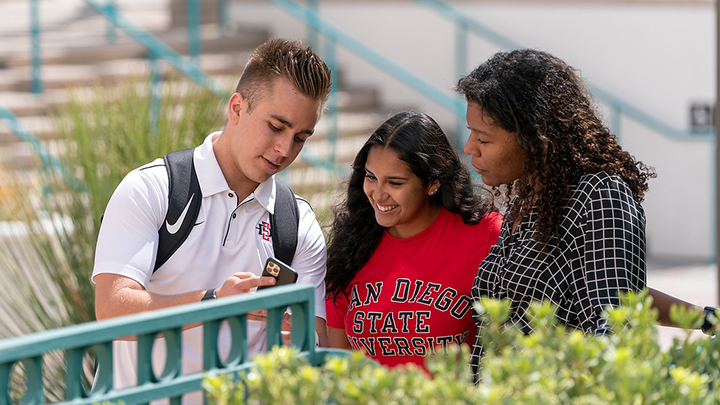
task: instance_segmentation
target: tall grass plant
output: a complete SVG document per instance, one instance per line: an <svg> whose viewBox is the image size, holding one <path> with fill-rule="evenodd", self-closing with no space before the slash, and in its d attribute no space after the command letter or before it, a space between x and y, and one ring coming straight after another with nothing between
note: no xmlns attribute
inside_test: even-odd
<svg viewBox="0 0 720 405"><path fill-rule="evenodd" d="M224 123L224 100L186 81L172 80L159 87L153 97L153 86L141 78L113 86L98 86L90 90L70 90L68 100L54 109L52 113L57 139L54 143L63 166L61 171L45 168L32 173L24 173L5 168L0 173L3 186L0 203L0 275L6 288L0 299L0 338L26 334L94 320L94 288L90 279L93 267L94 251L102 215L112 193L123 177L131 170L172 151L197 146L210 131L220 129ZM56 384L49 384L48 399L62 398L61 377ZM62 364L62 359L48 359L51 368Z"/></svg>

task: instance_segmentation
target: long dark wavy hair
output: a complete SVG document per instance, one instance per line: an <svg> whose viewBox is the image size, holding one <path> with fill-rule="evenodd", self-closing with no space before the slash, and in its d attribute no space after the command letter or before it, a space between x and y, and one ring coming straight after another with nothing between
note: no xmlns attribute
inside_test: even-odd
<svg viewBox="0 0 720 405"><path fill-rule="evenodd" d="M402 112L388 119L373 133L355 157L344 200L334 207L335 215L329 234L326 285L328 295L334 298L347 289L357 273L367 262L377 247L385 229L376 222L374 211L363 190L366 163L370 149L374 147L389 148L397 152L400 158L426 186L438 179L441 187L429 198L449 211L460 215L466 224L477 224L492 207L475 192L469 171L461 162L457 153L438 124L429 115L413 112Z"/></svg>
<svg viewBox="0 0 720 405"><path fill-rule="evenodd" d="M513 222L523 217L536 205L538 212L535 239L547 245L552 237L559 236L564 198L572 187L585 174L604 172L622 177L639 201L643 201L649 178L655 177L654 170L636 159L620 147L615 137L603 124L595 110L590 93L573 68L558 58L542 51L523 49L497 53L469 74L459 80L456 90L465 96L468 103L477 105L492 123L509 132L515 133L520 147L525 153L523 176L509 185L506 195L506 205L514 193L518 196L510 212L506 213Z"/></svg>

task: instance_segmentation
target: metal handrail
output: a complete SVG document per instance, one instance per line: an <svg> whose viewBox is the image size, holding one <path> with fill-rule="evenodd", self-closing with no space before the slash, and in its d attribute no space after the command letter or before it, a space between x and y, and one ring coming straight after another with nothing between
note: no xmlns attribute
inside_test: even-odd
<svg viewBox="0 0 720 405"><path fill-rule="evenodd" d="M255 364L247 357L246 315L251 311L267 309L267 348L282 344L281 331L282 318L287 307L292 308L292 343L313 366L321 365L329 354L344 356L350 352L315 348L314 285L299 284L275 287L253 294L246 294L116 318L99 322L90 322L42 332L0 340L0 405L12 405L10 394L11 380L17 365L24 366L26 389L21 404L43 404L43 356L49 353L63 352L66 364L66 403L89 404L106 401L131 403L143 403L162 398L170 398L176 401L185 393L200 390L205 373L233 373L248 369ZM120 390L114 390L112 379L112 340L130 335L137 336L138 352L137 387ZM203 323L203 373L183 375L180 365L182 339L180 331L184 325ZM160 332L164 335L168 355L162 377L154 374L151 364L152 343ZM225 320L231 328L233 345L226 360L220 359L216 344L220 326ZM94 351L98 365L95 375L95 385L91 392L83 384L83 359L89 351Z"/></svg>
<svg viewBox="0 0 720 405"><path fill-rule="evenodd" d="M117 27L123 30L130 36L145 47L159 58L164 60L183 74L188 77L201 86L211 91L212 93L222 97L228 97L231 93L226 90L211 76L205 73L198 65L195 61L184 57L179 53L174 50L148 31L125 18L122 14L118 12L114 3L107 1L103 3L93 0L83 0L89 5L110 21Z"/></svg>
<svg viewBox="0 0 720 405"><path fill-rule="evenodd" d="M615 133L619 134L619 115L623 114L652 130L668 138L683 141L708 141L714 139L716 132L712 130L700 131L687 131L674 128L641 109L636 107L596 85L586 81L586 84L595 98L608 106L614 115L610 120ZM463 41L463 31L468 30L488 40L503 49L513 49L522 48L520 44L495 31L478 21L469 17L456 8L441 0L414 0L414 1L431 9L455 23L459 31L459 42ZM458 69L464 75L466 69L464 65L466 48L457 47L456 54Z"/></svg>
<svg viewBox="0 0 720 405"><path fill-rule="evenodd" d="M465 102L459 97L432 84L401 65L333 25L311 9L293 0L268 0L303 22L332 41L342 46L366 60L402 82L415 89L449 110L456 115L465 118Z"/></svg>
<svg viewBox="0 0 720 405"><path fill-rule="evenodd" d="M49 167L62 172L65 172L63 165L56 157L51 156L46 145L38 137L28 130L26 128L15 114L0 103L0 118L5 120L16 135L24 142L28 143L36 154L39 156L44 166Z"/></svg>
<svg viewBox="0 0 720 405"><path fill-rule="evenodd" d="M114 0L107 0L103 2L92 0L84 0L87 4L104 16L114 27L121 29L149 50L149 61L152 65L159 59L165 60L176 69L196 83L220 97L229 97L231 93L223 88L215 79L208 75L198 66L201 49L201 44L199 36L200 8L198 0L188 0L188 37L190 58L185 58L145 29L133 23L127 19L118 11ZM333 80L333 91L327 103L327 114L329 121L328 142L332 142L330 157L326 158L317 157L306 151L301 157L312 166L331 171L338 170L334 164L335 154L335 142L337 138L337 104L335 94L337 90L337 80ZM32 86L34 92L41 93L43 88L40 75L41 63L39 40L39 15L37 7L37 0L32 0L32 15L31 32L33 45L32 52L33 67ZM34 138L33 149L42 151L47 149L42 141L30 134ZM331 48L328 52L332 56L328 64L334 72L334 53ZM227 11L227 0L221 0L220 9ZM224 32L227 26L226 19L223 15L221 19ZM114 37L114 30L108 29L108 40ZM42 155L44 162L47 155Z"/></svg>
<svg viewBox="0 0 720 405"><path fill-rule="evenodd" d="M196 61L184 57L156 37L150 32L128 20L118 11L114 0L107 0L103 3L95 0L85 0L86 3L102 15L115 27L122 29L150 51L149 60L151 64L158 58L163 59L183 74L198 84L220 97L228 97L231 93L224 89L215 79L204 72L198 65ZM24 142L29 143L31 147L39 156L46 167L50 167L61 172L64 177L68 177L67 172L60 161L55 157L51 156L45 143L34 134L25 128L17 117L8 109L0 104L0 118L5 120L10 126L14 133ZM31 0L31 25L30 29L32 46L31 52L32 70L31 90L35 93L43 93L43 86L40 75L42 62L41 57L38 0ZM108 30L108 39L112 40L115 35L114 30ZM200 50L195 46L192 51L196 52Z"/></svg>

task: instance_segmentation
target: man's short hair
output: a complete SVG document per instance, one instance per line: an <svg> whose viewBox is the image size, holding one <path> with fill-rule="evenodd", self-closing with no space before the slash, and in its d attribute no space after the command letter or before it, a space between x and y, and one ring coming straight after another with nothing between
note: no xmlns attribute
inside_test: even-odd
<svg viewBox="0 0 720 405"><path fill-rule="evenodd" d="M327 99L331 90L332 76L326 64L315 54L310 46L304 47L300 41L292 41L280 38L272 38L255 49L245 67L236 89L248 102L249 108L263 97L264 92L269 91L274 80L278 78L286 79L297 90L302 94L314 100L320 100L323 104Z"/></svg>

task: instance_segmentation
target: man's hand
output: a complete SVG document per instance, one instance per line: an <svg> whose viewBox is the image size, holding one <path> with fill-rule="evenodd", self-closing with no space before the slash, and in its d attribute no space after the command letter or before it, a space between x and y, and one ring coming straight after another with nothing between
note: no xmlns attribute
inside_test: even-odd
<svg viewBox="0 0 720 405"><path fill-rule="evenodd" d="M189 291L181 294L169 295L148 292L141 284L125 276L107 273L94 276L96 288L95 302L96 306L96 318L100 320L152 310L166 308L186 304L200 302L206 290ZM276 281L273 277L260 277L250 273L236 273L225 280L222 286L216 290L216 297L220 298L249 292L255 287L263 285L274 285Z"/></svg>
<svg viewBox="0 0 720 405"><path fill-rule="evenodd" d="M285 312L283 317L281 331L282 336L283 344L287 346L291 344L291 315L289 312ZM267 310L263 309L261 310L253 311L248 313L247 318L249 320L254 320L258 321L267 322Z"/></svg>
<svg viewBox="0 0 720 405"><path fill-rule="evenodd" d="M330 347L330 342L326 330L326 322L323 318L315 317L315 328L317 341L315 343L321 347ZM291 342L291 314L285 311L282 323L282 337L284 345L289 346ZM266 322L267 320L267 310L259 310L248 313L247 319L252 320L256 320ZM343 334L345 337L345 341L347 341L347 337Z"/></svg>
<svg viewBox="0 0 720 405"><path fill-rule="evenodd" d="M226 279L222 286L216 289L215 293L218 298L251 292L253 288L261 286L270 286L275 284L276 282L275 278L267 276L260 277L255 275L252 273L242 272L238 272Z"/></svg>

